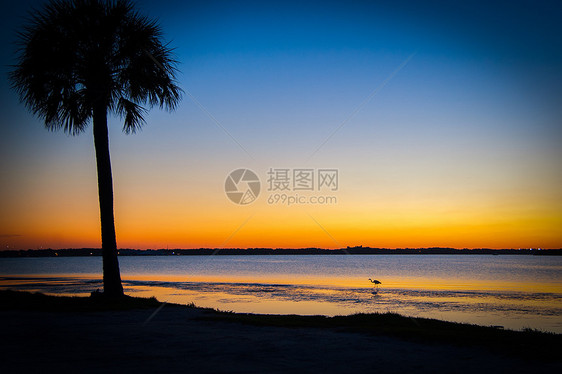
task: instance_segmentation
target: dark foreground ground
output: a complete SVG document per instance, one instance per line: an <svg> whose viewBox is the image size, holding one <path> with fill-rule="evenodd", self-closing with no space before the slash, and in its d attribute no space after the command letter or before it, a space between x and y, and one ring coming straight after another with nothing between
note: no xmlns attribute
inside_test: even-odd
<svg viewBox="0 0 562 374"><path fill-rule="evenodd" d="M175 305L163 305L152 299L131 299L123 304L108 303L90 298L64 298L0 291L1 338L0 343L0 373L61 372L146 373L150 372L231 373L282 373L286 372L357 373L562 373L561 335L506 331L420 319L413 319L392 315L364 315L332 318L318 317L243 315Z"/></svg>

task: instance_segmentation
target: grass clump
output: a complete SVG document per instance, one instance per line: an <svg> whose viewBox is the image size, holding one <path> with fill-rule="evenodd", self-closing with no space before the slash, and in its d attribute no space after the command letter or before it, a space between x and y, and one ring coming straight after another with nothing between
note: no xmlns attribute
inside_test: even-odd
<svg viewBox="0 0 562 374"><path fill-rule="evenodd" d="M562 335L558 334L526 329L522 331L508 330L462 323L457 323L425 318L408 317L393 313L353 314L355 315L329 317L325 316L277 315L246 314L223 312L216 312L212 314L207 314L200 318L236 322L261 326L274 326L294 328L314 327L319 328L328 328L344 331L364 333L382 336L387 336L427 343L442 343L460 346L476 346L501 353L527 358L561 361L560 352L562 348Z"/></svg>

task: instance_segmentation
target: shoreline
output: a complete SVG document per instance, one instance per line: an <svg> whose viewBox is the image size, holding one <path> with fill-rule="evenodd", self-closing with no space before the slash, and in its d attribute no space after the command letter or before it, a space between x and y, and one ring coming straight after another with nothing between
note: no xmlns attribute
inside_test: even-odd
<svg viewBox="0 0 562 374"><path fill-rule="evenodd" d="M560 292L556 289L551 292L546 288L537 289L535 283L526 283L524 288L511 284L504 284L502 289L492 287L486 290L486 284L472 284L463 288L459 283L449 288L444 285L426 283L422 286L409 283L395 284L390 280L374 295L372 287L346 279L348 283L323 283L323 279L309 279L300 283L293 279L293 283L284 283L286 279L222 277L164 276L157 277L123 278L123 284L127 294L147 298L154 296L163 302L186 304L194 302L201 307L235 311L239 313L323 315L330 316L392 312L404 315L438 319L448 321L486 326L500 326L507 329L520 330L531 328L546 332L562 333L560 322ZM101 274L89 276L61 275L10 276L0 277L0 289L10 289L31 292L39 292L56 296L89 296L92 291L103 288Z"/></svg>
<svg viewBox="0 0 562 374"><path fill-rule="evenodd" d="M184 249L180 248L174 249L140 249L122 248L118 250L119 256L213 256L263 256L296 255L311 256L322 255L506 255L529 256L562 256L562 248L551 248L547 249L535 248L505 248L501 249L481 248L443 248L439 247L421 248L377 248L358 246L336 249L314 248L200 248ZM24 249L0 250L0 258L53 257L80 257L101 256L101 248L76 248L50 249Z"/></svg>
<svg viewBox="0 0 562 374"><path fill-rule="evenodd" d="M156 299L129 298L121 303L105 303L90 297L63 297L12 291L0 291L0 312L3 318L2 365L9 371L27 372L39 368L68 369L68 361L92 371L149 371L153 370L180 371L189 368L196 372L230 372L291 371L301 372L324 367L325 372L348 372L378 369L383 372L407 370L421 372L427 371L488 372L487 368L503 371L523 372L531 369L535 372L555 372L562 367L562 359L558 356L562 345L562 334L506 330L420 318L411 318L389 313L329 317L315 316L251 314L224 312L192 306L159 303ZM111 358L106 362L100 362L99 358L107 355ZM189 357L188 361L179 358Z"/></svg>

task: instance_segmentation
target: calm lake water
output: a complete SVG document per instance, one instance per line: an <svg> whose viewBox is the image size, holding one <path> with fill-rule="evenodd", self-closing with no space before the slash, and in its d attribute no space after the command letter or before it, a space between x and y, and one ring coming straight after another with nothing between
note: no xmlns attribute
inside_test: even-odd
<svg viewBox="0 0 562 374"><path fill-rule="evenodd" d="M242 312L288 314L315 314L332 315L365 312L396 312L404 315L426 317L485 325L494 325L514 329L530 328L562 333L562 257L547 256L409 255L325 255L288 256L178 256L120 257L120 265L126 293L141 296L155 296L162 301L178 303L194 303L199 306ZM86 295L101 287L101 257L61 258L30 258L0 259L0 287L31 290L54 294ZM367 278L379 279L382 283L376 290Z"/></svg>

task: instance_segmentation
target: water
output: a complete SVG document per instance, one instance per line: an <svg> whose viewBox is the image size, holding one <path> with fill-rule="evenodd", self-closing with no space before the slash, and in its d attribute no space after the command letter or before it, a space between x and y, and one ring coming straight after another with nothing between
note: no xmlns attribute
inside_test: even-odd
<svg viewBox="0 0 562 374"><path fill-rule="evenodd" d="M396 312L400 314L517 329L529 328L562 333L562 257L530 256L424 255L328 255L288 256L199 256L121 257L120 264L126 293L141 296L156 296L159 300L178 303L194 303L199 306L244 312L285 314L289 313L334 315L364 312ZM34 290L52 294L68 294L85 295L101 287L101 258L96 257L30 258L0 259L0 287ZM367 278L378 279L383 283L376 289Z"/></svg>

